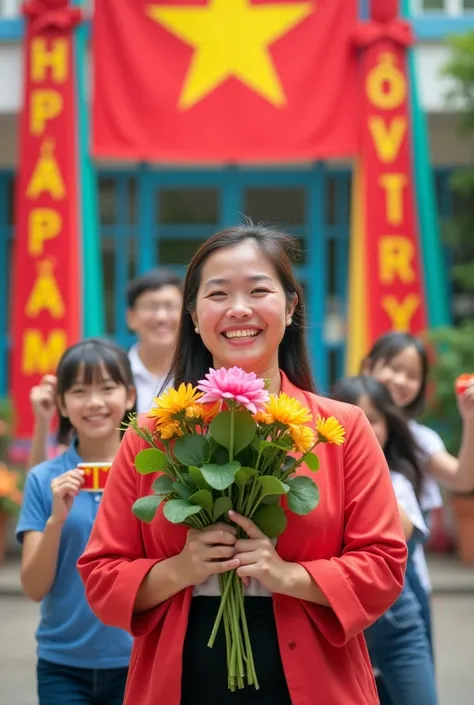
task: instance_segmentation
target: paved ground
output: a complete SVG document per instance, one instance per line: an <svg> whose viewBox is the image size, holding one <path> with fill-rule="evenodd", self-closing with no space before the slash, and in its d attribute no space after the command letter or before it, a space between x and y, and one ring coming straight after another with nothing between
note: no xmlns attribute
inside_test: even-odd
<svg viewBox="0 0 474 705"><path fill-rule="evenodd" d="M437 594L434 599L437 663L440 697L440 705L472 705L474 699L474 592L470 593ZM0 705L35 705L35 677L34 634L38 613L38 607L19 595L0 595Z"/></svg>

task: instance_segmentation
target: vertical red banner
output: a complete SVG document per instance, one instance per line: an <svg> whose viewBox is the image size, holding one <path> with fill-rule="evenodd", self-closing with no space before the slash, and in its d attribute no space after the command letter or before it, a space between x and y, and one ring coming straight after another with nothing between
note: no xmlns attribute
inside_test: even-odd
<svg viewBox="0 0 474 705"><path fill-rule="evenodd" d="M16 434L18 438L28 438L32 433L33 421L29 400L30 389L45 373L54 373L59 359L66 347L80 339L82 325L81 306L82 294L81 261L79 244L77 150L73 30L80 18L77 9L70 8L67 0L34 0L23 5L26 22L24 44L24 96L20 124L18 174L16 186L16 210L11 299L11 335L12 345L10 385L17 423Z"/></svg>
<svg viewBox="0 0 474 705"><path fill-rule="evenodd" d="M363 218L365 225L365 242L366 304L368 347L382 334L390 330L402 330L417 334L425 330L427 321L420 241L418 226L412 144L410 104L410 92L406 52L411 40L410 26L395 16L390 17L388 4L396 14L396 2L372 2L374 16L379 5L382 10L379 19L362 27L358 39L363 48L362 66L363 103L361 152L363 200Z"/></svg>

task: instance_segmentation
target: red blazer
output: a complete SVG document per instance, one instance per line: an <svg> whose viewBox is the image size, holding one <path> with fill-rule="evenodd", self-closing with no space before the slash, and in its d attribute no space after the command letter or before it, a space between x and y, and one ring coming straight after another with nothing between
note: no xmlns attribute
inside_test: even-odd
<svg viewBox="0 0 474 705"><path fill-rule="evenodd" d="M321 496L320 506L304 517L289 512L287 529L278 541L276 549L283 560L302 564L327 596L330 608L278 594L273 595L276 624L284 669L293 705L313 705L315 700L328 705L377 705L378 700L364 638L363 631L390 607L402 590L407 551L389 473L383 453L365 416L360 409L298 390L282 374L282 390L308 406L315 417L334 415L346 428L347 441L341 447L325 444L317 446L322 468L316 476ZM124 705L179 705L183 646L192 592L191 586L146 613L134 615L133 610L137 592L145 576L157 562L177 554L183 549L187 528L168 523L160 510L152 524L142 524L130 511L136 498L150 494L155 475L140 476L133 470L134 457L145 444L128 430L114 462L89 543L78 564L91 608L103 623L128 630L135 638ZM153 421L144 415L141 422L152 427ZM299 473L312 474L304 466ZM203 649L207 641L208 635L203 633Z"/></svg>

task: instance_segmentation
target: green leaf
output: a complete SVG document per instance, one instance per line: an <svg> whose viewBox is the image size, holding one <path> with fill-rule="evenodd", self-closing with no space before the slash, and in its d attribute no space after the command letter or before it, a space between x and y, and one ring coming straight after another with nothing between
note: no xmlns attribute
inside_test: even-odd
<svg viewBox="0 0 474 705"><path fill-rule="evenodd" d="M213 515L212 517L214 522L223 515L227 515L228 511L232 509L232 502L230 498L226 496L220 497L215 501L213 511Z"/></svg>
<svg viewBox="0 0 474 705"><path fill-rule="evenodd" d="M288 455L284 460L281 468L282 472L287 472L294 469L297 466L298 462L294 457Z"/></svg>
<svg viewBox="0 0 474 705"><path fill-rule="evenodd" d="M152 488L157 495L167 495L172 491L173 487L173 481L168 475L164 474L155 479L152 485Z"/></svg>
<svg viewBox="0 0 474 705"><path fill-rule="evenodd" d="M195 493L190 496L189 499L190 502L197 505L201 507L212 517L213 507L213 496L209 490L202 489Z"/></svg>
<svg viewBox="0 0 474 705"><path fill-rule="evenodd" d="M150 495L136 500L132 507L132 511L135 516L143 522L150 523L154 519L157 510L164 497L162 496Z"/></svg>
<svg viewBox="0 0 474 705"><path fill-rule="evenodd" d="M173 449L174 455L179 462L186 466L201 466L209 459L210 451L210 446L207 440L204 436L197 434L189 434L176 439Z"/></svg>
<svg viewBox="0 0 474 705"><path fill-rule="evenodd" d="M170 500L165 503L163 512L165 516L171 523L178 524L182 523L189 517L202 511L201 507L183 499L173 499L175 500Z"/></svg>
<svg viewBox="0 0 474 705"><path fill-rule="evenodd" d="M319 503L319 489L310 477L303 476L299 476L291 478L287 481L290 486L290 490L287 496L288 508L295 513L299 515L305 515L312 511Z"/></svg>
<svg viewBox="0 0 474 705"><path fill-rule="evenodd" d="M166 456L162 451L152 448L146 449L139 452L135 458L134 464L137 471L141 474L150 474L164 469L168 462Z"/></svg>
<svg viewBox="0 0 474 705"><path fill-rule="evenodd" d="M235 480L239 487L243 488L252 477L258 473L254 468L248 467L242 467L235 473Z"/></svg>
<svg viewBox="0 0 474 705"><path fill-rule="evenodd" d="M262 492L261 497L264 497L268 495L281 495L285 494L290 490L289 486L283 483L278 479L270 475L263 475L258 478L258 482L262 488Z"/></svg>
<svg viewBox="0 0 474 705"><path fill-rule="evenodd" d="M300 464L305 463L311 471L315 472L319 470L320 464L318 456L313 453L309 452L304 455L301 459Z"/></svg>
<svg viewBox="0 0 474 705"><path fill-rule="evenodd" d="M196 487L193 479L190 474L185 472L181 472L180 475L181 475L181 479L184 485L185 485L193 492L195 492Z"/></svg>
<svg viewBox="0 0 474 705"><path fill-rule="evenodd" d="M188 468L190 477L193 479L194 483L198 489L209 489L210 487L204 478L201 471L198 467L191 466Z"/></svg>
<svg viewBox="0 0 474 705"><path fill-rule="evenodd" d="M252 417L247 410L233 412L229 411L220 412L213 420L210 426L210 433L216 441L230 451L231 437L231 425L232 413L234 416L234 455L252 443L256 433L256 424Z"/></svg>
<svg viewBox="0 0 474 705"><path fill-rule="evenodd" d="M234 481L236 472L240 469L240 463L233 461L223 465L211 464L202 466L201 470L205 480L214 490L226 490Z"/></svg>
<svg viewBox="0 0 474 705"><path fill-rule="evenodd" d="M287 518L283 509L280 505L263 505L257 509L252 518L254 522L267 537L274 538L282 534L286 528Z"/></svg>
<svg viewBox="0 0 474 705"><path fill-rule="evenodd" d="M261 503L265 505L267 505L278 504L280 500L280 496L278 495L267 495L261 499Z"/></svg>
<svg viewBox="0 0 474 705"><path fill-rule="evenodd" d="M174 482L172 486L176 494L181 498L185 500L189 500L195 489L191 489L184 483L178 482Z"/></svg>
<svg viewBox="0 0 474 705"><path fill-rule="evenodd" d="M211 462L214 464L222 465L227 463L229 460L229 452L226 448L214 441L212 451L211 458Z"/></svg>

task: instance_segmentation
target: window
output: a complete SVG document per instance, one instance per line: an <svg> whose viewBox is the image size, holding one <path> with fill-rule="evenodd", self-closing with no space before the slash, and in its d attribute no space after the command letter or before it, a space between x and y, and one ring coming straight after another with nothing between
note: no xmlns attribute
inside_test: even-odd
<svg viewBox="0 0 474 705"><path fill-rule="evenodd" d="M453 17L459 16L466 12L474 11L474 0L412 0L414 10L420 14L424 13L428 14L433 13L445 13Z"/></svg>
<svg viewBox="0 0 474 705"><path fill-rule="evenodd" d="M443 11L446 9L445 6L447 4L447 0L422 0L422 11L428 11L439 10Z"/></svg>
<svg viewBox="0 0 474 705"><path fill-rule="evenodd" d="M156 221L161 224L172 225L199 224L217 224L219 220L219 193L217 189L195 188L191 189L185 188L162 188L159 192L159 197L156 203L158 211L155 215Z"/></svg>
<svg viewBox="0 0 474 705"><path fill-rule="evenodd" d="M10 19L15 18L20 16L20 11L22 0L0 0L0 19Z"/></svg>

